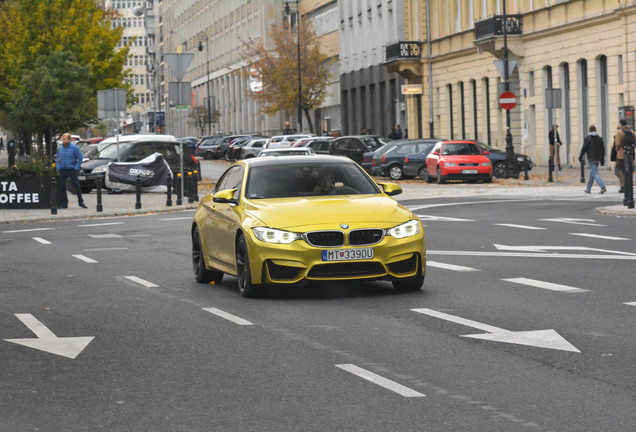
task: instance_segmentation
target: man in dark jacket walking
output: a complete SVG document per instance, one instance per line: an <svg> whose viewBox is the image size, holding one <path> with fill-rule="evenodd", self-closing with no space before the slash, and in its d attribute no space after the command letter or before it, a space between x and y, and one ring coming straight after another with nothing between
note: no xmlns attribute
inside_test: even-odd
<svg viewBox="0 0 636 432"><path fill-rule="evenodd" d="M605 148L603 139L598 135L595 126L591 125L589 129L589 135L585 138L583 146L579 158L582 163L586 154L589 166L590 166L590 174L585 193L591 193L591 189L594 181L596 180L601 189L600 193L602 194L606 192L606 186L598 172L599 163L603 167L605 158Z"/></svg>
<svg viewBox="0 0 636 432"><path fill-rule="evenodd" d="M83 201L78 176L79 171L83 160L83 156L78 146L72 143L70 134L67 133L62 136L62 145L58 147L56 155L56 168L60 175L59 188L59 208L63 209L68 207L68 198L66 188L66 184L67 178L71 180L71 183L77 194L79 207L87 208Z"/></svg>

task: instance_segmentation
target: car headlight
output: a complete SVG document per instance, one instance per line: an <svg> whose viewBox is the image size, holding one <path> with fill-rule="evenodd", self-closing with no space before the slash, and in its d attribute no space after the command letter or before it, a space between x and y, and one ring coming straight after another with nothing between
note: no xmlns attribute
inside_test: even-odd
<svg viewBox="0 0 636 432"><path fill-rule="evenodd" d="M444 166L449 167L455 167L458 165L455 163L444 163Z"/></svg>
<svg viewBox="0 0 636 432"><path fill-rule="evenodd" d="M490 162L489 162L483 162L479 165L487 167L492 165L491 164Z"/></svg>
<svg viewBox="0 0 636 432"><path fill-rule="evenodd" d="M104 165L96 168L91 172L95 174L99 173L102 173L107 171L108 165Z"/></svg>
<svg viewBox="0 0 636 432"><path fill-rule="evenodd" d="M420 232L420 222L417 220L412 220L407 222L393 228L386 230L386 234L395 238L404 238L416 235Z"/></svg>
<svg viewBox="0 0 636 432"><path fill-rule="evenodd" d="M287 231L264 227L254 227L253 231L256 238L262 241L270 243L287 244L291 243L302 238L301 234Z"/></svg>
<svg viewBox="0 0 636 432"><path fill-rule="evenodd" d="M519 156L518 158L517 156L517 161L520 162L525 162L525 159L527 159L523 156Z"/></svg>

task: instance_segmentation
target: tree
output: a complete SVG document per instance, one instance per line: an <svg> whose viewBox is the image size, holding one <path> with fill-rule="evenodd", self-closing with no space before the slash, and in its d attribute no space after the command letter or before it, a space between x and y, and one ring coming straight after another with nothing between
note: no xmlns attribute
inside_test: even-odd
<svg viewBox="0 0 636 432"><path fill-rule="evenodd" d="M4 29L0 34L0 97L0 119L2 126L27 140L36 133L46 137L48 144L55 134L84 126L96 119L96 91L120 86L130 89L124 80L129 71L124 69L128 54L128 47L117 49L122 33L122 28L112 28L112 20L115 16L115 12L104 9L97 0L6 0L0 10L0 25ZM51 146L47 146L47 151L52 152Z"/></svg>
<svg viewBox="0 0 636 432"><path fill-rule="evenodd" d="M190 124L198 128L201 136L205 135L205 131L208 125L208 110L206 106L203 105L193 106L188 115ZM219 110L213 109L210 118L210 122L213 124L217 122L220 116Z"/></svg>
<svg viewBox="0 0 636 432"><path fill-rule="evenodd" d="M269 35L274 44L274 50L267 50L263 39L243 41L242 58L251 64L251 67L243 69L242 74L244 78L262 83L262 91L249 93L260 104L263 112L270 115L283 111L296 111L298 104L298 57L297 32L285 26L278 26L272 25L270 30ZM321 52L317 37L310 20L303 18L300 27L300 47L302 92L302 108L312 133L314 128L310 115L310 111L319 108L323 103L326 96L326 88L330 78L329 65L334 61Z"/></svg>

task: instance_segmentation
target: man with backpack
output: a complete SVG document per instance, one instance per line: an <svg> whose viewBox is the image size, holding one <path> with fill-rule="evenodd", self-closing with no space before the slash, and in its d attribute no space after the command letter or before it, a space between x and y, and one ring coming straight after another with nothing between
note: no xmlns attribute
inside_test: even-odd
<svg viewBox="0 0 636 432"><path fill-rule="evenodd" d="M633 147L636 143L636 138L633 131L628 127L625 119L621 119L619 123L620 128L617 132L616 137L616 169L619 177L620 185L619 193L624 193L624 181L625 177L624 172L624 147Z"/></svg>
<svg viewBox="0 0 636 432"><path fill-rule="evenodd" d="M580 153L579 160L583 163L585 155L587 154L587 158L590 169L590 174L585 193L591 193L591 188L595 180L601 189L600 193L602 194L606 192L606 186L598 172L599 163L603 167L605 159L605 147L603 139L598 135L595 126L591 125L589 129L589 135L585 138L583 146Z"/></svg>

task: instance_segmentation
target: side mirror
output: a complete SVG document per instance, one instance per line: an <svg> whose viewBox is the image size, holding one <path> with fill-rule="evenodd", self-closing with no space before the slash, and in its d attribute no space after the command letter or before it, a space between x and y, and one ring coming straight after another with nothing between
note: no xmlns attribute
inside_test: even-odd
<svg viewBox="0 0 636 432"><path fill-rule="evenodd" d="M237 200L233 198L234 194L237 190L238 189L227 189L229 190L224 190L220 191L213 195L213 200L215 203L238 204L238 200Z"/></svg>
<svg viewBox="0 0 636 432"><path fill-rule="evenodd" d="M489 155L490 153L490 152L486 150L485 152L484 150L484 155Z"/></svg>
<svg viewBox="0 0 636 432"><path fill-rule="evenodd" d="M402 188L398 184L392 183L385 183L382 182L378 183L383 190L384 193L390 196L393 196L398 195L402 193Z"/></svg>

